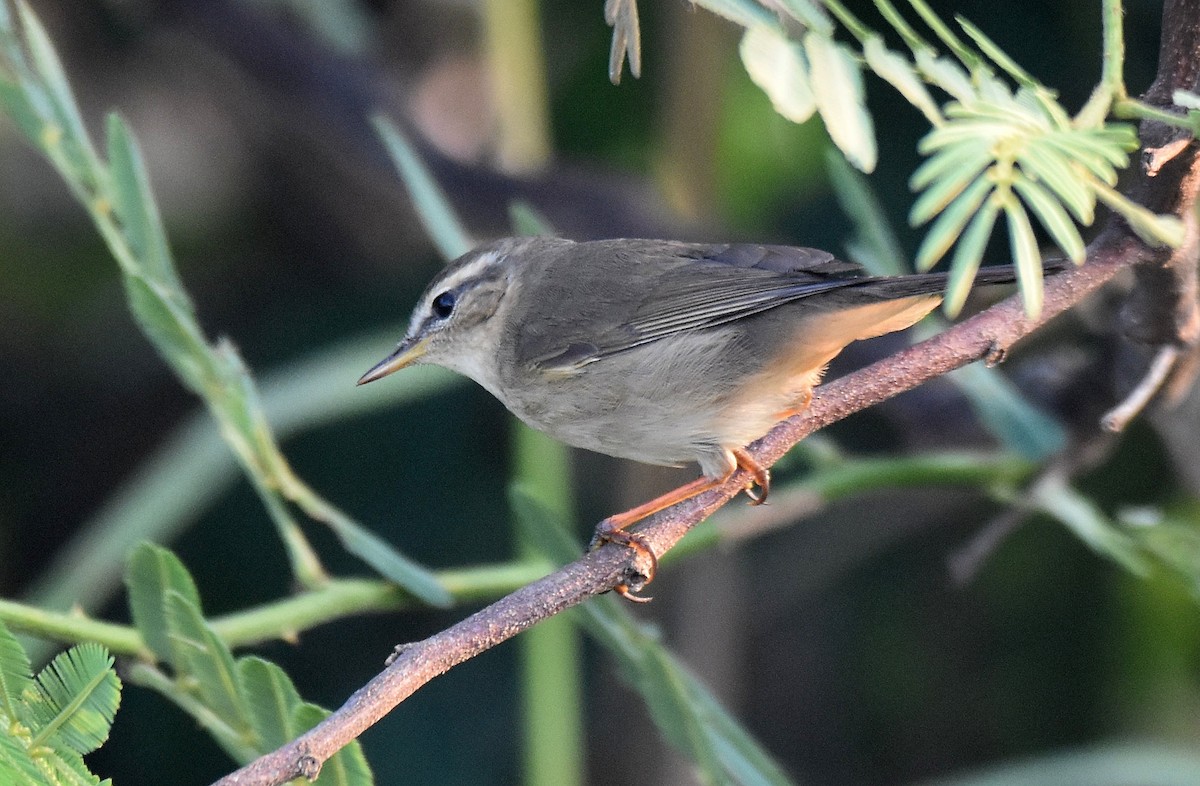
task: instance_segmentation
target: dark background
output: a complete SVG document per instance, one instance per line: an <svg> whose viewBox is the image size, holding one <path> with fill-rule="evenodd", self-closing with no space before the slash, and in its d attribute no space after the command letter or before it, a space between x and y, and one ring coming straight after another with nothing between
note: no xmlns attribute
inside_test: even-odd
<svg viewBox="0 0 1200 786"><path fill-rule="evenodd" d="M490 169L493 140L475 6L463 2L351 2L365 24L359 53L340 51L278 4L245 0L46 0L32 3L49 28L94 131L111 108L127 116L145 149L180 270L210 335L231 336L255 371L268 371L328 346L392 326L398 340L417 292L440 264L364 115L379 108L430 139L429 163L476 237L506 234L509 202L525 199L570 237L646 236L797 243L841 251L850 227L828 191L820 124L795 126L777 116L737 62L737 29L680 0L641 3L645 74L612 87L606 78L609 38L600 2L541 4L555 160L537 173L503 176ZM1200 616L1183 587L1171 579L1140 580L1103 560L1055 523L1035 518L1004 540L965 587L950 581L946 561L1002 509L969 492L869 493L790 527L664 571L642 616L660 625L665 638L800 781L820 784L903 783L1058 750L1128 739L1192 746L1200 736ZM47 165L5 124L0 135L0 595L19 598L51 557L198 404L184 391L131 322L113 262L88 220ZM405 551L435 568L499 561L512 556L506 508L508 416L484 391L465 386L420 404L303 431L284 445L301 477ZM519 780L513 647L506 645L433 682L363 739L380 783L501 784ZM172 545L195 574L208 614L226 613L288 592L286 564L256 495L240 480ZM1099 4L1015 2L933 3L965 15L1077 109L1099 74ZM284 665L306 698L334 707L375 672L392 644L429 635L463 616L459 610L342 621L261 650ZM108 745L92 759L96 771L121 783L207 783L230 764L191 720L145 691L129 688ZM588 655L590 782L691 783L688 767L661 743L603 651ZM1115 390L1103 302L1085 320L1067 319L1012 369L1049 384L1030 393L1088 433ZM934 385L833 429L841 441L865 452L988 444L946 385ZM1158 431L1143 423L1104 450L1079 485L1105 509L1170 501L1190 493ZM881 154L872 184L911 253L920 236L904 228L923 119L877 80L867 77ZM687 476L578 455L582 520L589 521ZM1154 75L1160 4L1130 1L1127 5L1128 84L1137 94ZM332 569L362 571L319 531L312 533ZM887 346L853 352L842 369ZM875 24L868 2L849 6ZM106 613L124 619L122 600Z"/></svg>

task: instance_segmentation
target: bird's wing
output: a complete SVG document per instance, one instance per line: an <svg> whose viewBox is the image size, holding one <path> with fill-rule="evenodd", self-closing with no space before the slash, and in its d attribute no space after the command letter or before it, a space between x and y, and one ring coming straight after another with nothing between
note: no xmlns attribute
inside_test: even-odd
<svg viewBox="0 0 1200 786"><path fill-rule="evenodd" d="M653 295L631 305L621 319L583 341L573 341L536 361L536 365L551 373L566 373L610 356L678 333L720 326L813 295L865 283L858 266L836 260L827 252L802 248L751 245L701 246L679 244L671 258L657 261L662 269L653 276Z"/></svg>

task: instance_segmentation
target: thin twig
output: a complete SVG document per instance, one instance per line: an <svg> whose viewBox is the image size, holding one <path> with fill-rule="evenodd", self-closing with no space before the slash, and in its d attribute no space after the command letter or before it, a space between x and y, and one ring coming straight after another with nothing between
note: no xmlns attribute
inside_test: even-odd
<svg viewBox="0 0 1200 786"><path fill-rule="evenodd" d="M1130 421L1143 411L1146 406L1162 387L1177 363L1180 353L1179 347L1168 345L1160 348L1146 373L1138 383L1118 405L1107 412L1101 419L1101 426L1108 431L1115 433L1123 431Z"/></svg>

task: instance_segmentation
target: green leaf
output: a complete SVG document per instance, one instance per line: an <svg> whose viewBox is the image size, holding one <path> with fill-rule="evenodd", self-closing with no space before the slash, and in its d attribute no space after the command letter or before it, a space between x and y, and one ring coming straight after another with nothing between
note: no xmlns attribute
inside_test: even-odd
<svg viewBox="0 0 1200 786"><path fill-rule="evenodd" d="M121 684L113 668L113 658L104 647L93 642L85 642L59 654L36 677L37 698L28 702L30 728L33 733L32 746L47 745L56 748L63 748L81 755L99 748L107 738L120 701Z"/></svg>
<svg viewBox="0 0 1200 786"><path fill-rule="evenodd" d="M71 140L81 151L90 149L90 143L64 70L45 29L36 15L26 3L19 3L18 10L21 26L33 67L45 86L55 120Z"/></svg>
<svg viewBox="0 0 1200 786"><path fill-rule="evenodd" d="M1066 160L1071 161L1082 166L1095 176L1110 186L1114 186L1117 181L1117 169L1126 167L1129 157L1118 146L1090 139L1087 134L1052 134L1044 137L1044 144Z"/></svg>
<svg viewBox="0 0 1200 786"><path fill-rule="evenodd" d="M645 649L636 669L631 676L636 688L646 702L655 724L671 744L688 756L705 776L702 780L712 784L732 784L736 783L717 757L703 725L703 721L684 685L680 668L661 647L650 646Z"/></svg>
<svg viewBox="0 0 1200 786"><path fill-rule="evenodd" d="M360 743L356 740L340 750L323 764L319 778L314 782L315 786L369 786L374 783L373 775L362 751ZM317 705L306 703L295 707L293 725L302 733L314 727L331 714Z"/></svg>
<svg viewBox="0 0 1200 786"><path fill-rule="evenodd" d="M1013 178L1012 186L1025 203L1034 211L1041 223L1066 256L1076 264L1081 264L1086 257L1085 244L1078 230L1059 201L1039 184L1025 177L1019 175Z"/></svg>
<svg viewBox="0 0 1200 786"><path fill-rule="evenodd" d="M857 62L849 48L810 31L804 38L804 49L810 67L810 83L819 113L832 140L854 166L864 172L872 172L878 158L872 119L865 107L865 97L862 79Z"/></svg>
<svg viewBox="0 0 1200 786"><path fill-rule="evenodd" d="M191 313L180 308L168 291L137 273L122 277L130 307L140 327L164 359L172 366L183 382L192 392L203 396L208 375L209 349Z"/></svg>
<svg viewBox="0 0 1200 786"><path fill-rule="evenodd" d="M126 124L118 114L111 114L108 119L108 153L112 197L116 214L125 228L133 253L141 264L148 278L157 282L163 287L164 294L181 310L190 314L194 310L182 287L172 262L165 233L152 191L142 155Z"/></svg>
<svg viewBox="0 0 1200 786"><path fill-rule="evenodd" d="M1041 312L1043 296L1043 267L1041 254L1027 213L1019 201L1011 197L1003 201L1003 208L1006 215L1011 249L1018 276L1025 313L1032 318Z"/></svg>
<svg viewBox="0 0 1200 786"><path fill-rule="evenodd" d="M0 713L13 720L20 720L23 705L21 697L26 690L32 688L34 683L29 659L22 647L4 623L0 620ZM4 733L0 728L0 738Z"/></svg>
<svg viewBox="0 0 1200 786"><path fill-rule="evenodd" d="M803 49L775 26L757 25L746 30L741 40L739 51L744 66L752 81L767 94L776 112L785 118L796 123L802 123L809 119L816 109L816 100L810 87L808 66Z"/></svg>
<svg viewBox="0 0 1200 786"><path fill-rule="evenodd" d="M974 214L956 249L951 264L943 308L946 315L955 316L960 312L982 260L989 239L999 212L999 207L995 200L989 199Z"/></svg>
<svg viewBox="0 0 1200 786"><path fill-rule="evenodd" d="M251 656L240 659L237 663L238 672L254 728L258 736L261 751L265 753L277 749L297 736L301 731L295 724L295 711L303 702L289 676L277 665L261 658Z"/></svg>
<svg viewBox="0 0 1200 786"><path fill-rule="evenodd" d="M825 156L826 166L830 182L842 211L851 219L855 233L853 243L859 254L850 254L853 261L863 264L872 275L902 275L910 271L900 243L885 215L883 208L869 184L866 177L852 168L841 155L827 148Z"/></svg>
<svg viewBox="0 0 1200 786"><path fill-rule="evenodd" d="M873 35L863 43L863 53L868 67L875 73L894 87L906 100L920 111L932 125L940 125L944 120L937 104L930 94L913 64L906 58L888 49L880 36Z"/></svg>
<svg viewBox="0 0 1200 786"><path fill-rule="evenodd" d="M475 244L455 214L447 198L425 166L417 152L403 134L389 120L377 114L372 121L408 190L423 226L443 256L448 259L454 259L470 250Z"/></svg>
<svg viewBox="0 0 1200 786"><path fill-rule="evenodd" d="M965 225L992 191L993 185L986 173L981 175L953 202L935 220L918 249L915 264L918 270L927 270L937 263L957 240Z"/></svg>
<svg viewBox="0 0 1200 786"><path fill-rule="evenodd" d="M253 738L252 726L239 675L228 647L212 630L202 616L199 606L176 591L167 590L167 618L180 662L176 678L187 677L193 691L224 723L235 737L227 742L243 746Z"/></svg>
<svg viewBox="0 0 1200 786"><path fill-rule="evenodd" d="M198 608L200 604L199 595L192 577L180 560L170 550L148 543L142 543L135 548L128 559L124 579L128 594L131 615L134 623L146 644L160 661L178 670L183 666L172 637L167 608L167 593L174 593L184 598L189 604Z"/></svg>

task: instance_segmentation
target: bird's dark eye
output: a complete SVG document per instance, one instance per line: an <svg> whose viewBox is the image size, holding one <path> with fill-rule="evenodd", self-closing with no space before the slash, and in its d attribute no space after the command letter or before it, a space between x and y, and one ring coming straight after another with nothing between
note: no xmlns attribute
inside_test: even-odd
<svg viewBox="0 0 1200 786"><path fill-rule="evenodd" d="M456 297L452 292L446 291L436 296L432 302L432 313L437 317L441 319L447 319L451 314L456 304Z"/></svg>

